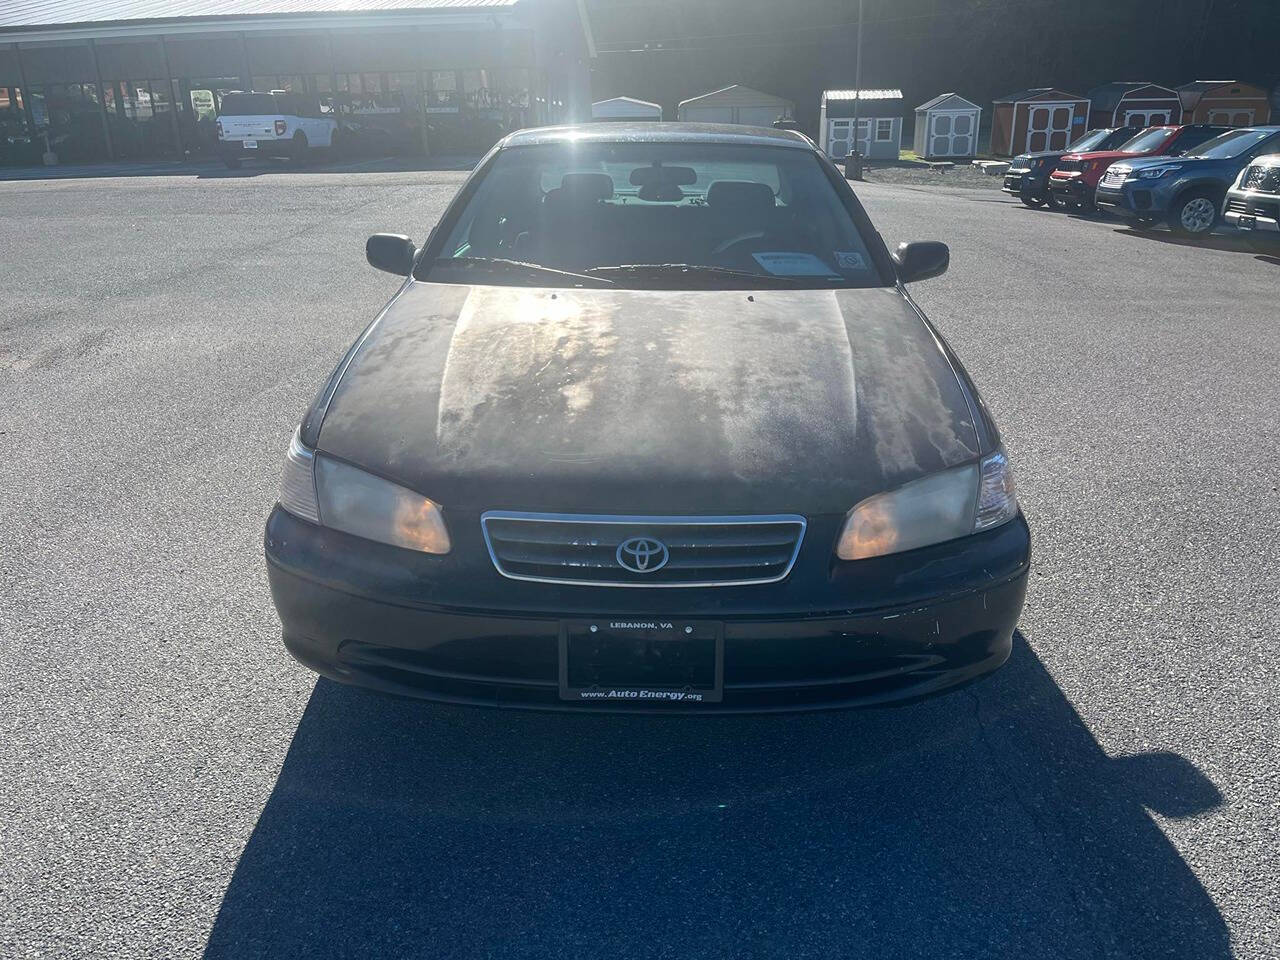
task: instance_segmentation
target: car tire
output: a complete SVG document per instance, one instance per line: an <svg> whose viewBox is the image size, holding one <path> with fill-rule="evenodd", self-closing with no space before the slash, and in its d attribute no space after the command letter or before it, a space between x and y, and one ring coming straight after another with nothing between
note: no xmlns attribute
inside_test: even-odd
<svg viewBox="0 0 1280 960"><path fill-rule="evenodd" d="M223 164L229 169L235 170L240 169L242 162L240 158L227 155L222 156Z"/></svg>
<svg viewBox="0 0 1280 960"><path fill-rule="evenodd" d="M1169 224L1176 233L1188 237L1203 237L1208 235L1218 223L1220 202L1209 191L1195 190L1179 196L1171 206L1169 214Z"/></svg>
<svg viewBox="0 0 1280 960"><path fill-rule="evenodd" d="M1033 209L1041 208L1046 202L1046 196L1042 194L1036 194L1032 195L1022 195L1020 198L1021 202L1026 206Z"/></svg>
<svg viewBox="0 0 1280 960"><path fill-rule="evenodd" d="M1046 191L1044 194L1046 209L1053 210L1060 210L1063 208L1063 204L1053 195L1052 191Z"/></svg>
<svg viewBox="0 0 1280 960"><path fill-rule="evenodd" d="M290 159L293 164L297 166L302 166L307 163L309 151L309 144L305 134L300 131L293 136L290 152Z"/></svg>

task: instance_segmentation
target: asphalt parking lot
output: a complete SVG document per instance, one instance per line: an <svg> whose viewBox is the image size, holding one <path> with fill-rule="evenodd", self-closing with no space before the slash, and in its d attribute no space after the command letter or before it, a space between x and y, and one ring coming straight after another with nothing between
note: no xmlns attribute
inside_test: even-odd
<svg viewBox="0 0 1280 960"><path fill-rule="evenodd" d="M316 679L284 654L266 587L259 540L291 429L334 363L397 283L363 264L364 237L380 229L424 237L464 173L271 170L229 176L163 171L138 177L0 183L0 529L0 957L780 957L1259 958L1280 956L1280 456L1280 256L1255 255L1225 236L1198 248L1103 221L1029 210L989 190L870 184L860 192L886 240L942 238L953 246L952 272L915 290L998 414L1036 540L1034 576L1011 663L980 685L912 707L803 716L694 720L500 713L387 699Z"/></svg>

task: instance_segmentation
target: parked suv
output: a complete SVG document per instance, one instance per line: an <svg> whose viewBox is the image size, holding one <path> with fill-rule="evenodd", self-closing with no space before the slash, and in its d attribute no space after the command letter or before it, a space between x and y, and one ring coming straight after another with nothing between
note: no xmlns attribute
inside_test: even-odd
<svg viewBox="0 0 1280 960"><path fill-rule="evenodd" d="M298 163L307 162L317 151L332 148L338 128L336 119L322 112L319 98L283 93L229 93L223 97L216 124L219 152L227 167L238 168L245 157L286 157Z"/></svg>
<svg viewBox="0 0 1280 960"><path fill-rule="evenodd" d="M1180 156L1188 150L1231 128L1219 125L1194 124L1179 126L1154 126L1146 129L1113 150L1069 153L1061 159L1049 179L1049 188L1056 200L1065 205L1093 209L1097 184L1108 167L1119 160L1150 156Z"/></svg>
<svg viewBox="0 0 1280 960"><path fill-rule="evenodd" d="M1048 188L1048 179L1058 162L1068 153L1081 153L1091 151L1111 150L1126 142L1139 132L1140 128L1127 126L1116 128L1101 128L1088 131L1063 150L1023 154L1014 158L1004 180L1003 191L1017 197L1028 207L1037 208L1047 204L1052 209L1059 205Z"/></svg>
<svg viewBox="0 0 1280 960"><path fill-rule="evenodd" d="M1280 248L1280 152L1264 156L1258 156L1247 165L1227 192L1223 215L1225 221L1246 233L1251 243L1258 248Z"/></svg>
<svg viewBox="0 0 1280 960"><path fill-rule="evenodd" d="M1101 179L1096 190L1096 202L1099 208L1129 219L1136 228L1148 228L1165 218L1174 231L1191 236L1206 236L1217 224L1227 190L1255 157L1280 150L1280 125L1231 130L1194 148L1177 158L1157 157L1118 162L1111 165Z"/></svg>

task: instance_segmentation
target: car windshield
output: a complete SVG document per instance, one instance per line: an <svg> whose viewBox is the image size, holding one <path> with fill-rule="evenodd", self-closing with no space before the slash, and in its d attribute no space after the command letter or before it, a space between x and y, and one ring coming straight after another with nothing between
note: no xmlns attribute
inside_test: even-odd
<svg viewBox="0 0 1280 960"><path fill-rule="evenodd" d="M1097 148L1111 135L1111 131L1104 129L1091 131L1084 135L1068 146L1068 150L1074 152L1086 152Z"/></svg>
<svg viewBox="0 0 1280 960"><path fill-rule="evenodd" d="M611 284L652 288L704 286L869 287L890 283L874 261L852 215L817 156L807 150L746 144L658 142L570 142L507 148L499 153L464 207L447 220L445 237L427 278L440 282L554 285Z"/></svg>
<svg viewBox="0 0 1280 960"><path fill-rule="evenodd" d="M1152 127L1146 129L1117 148L1120 152L1145 153L1160 147L1170 136L1172 132L1170 128L1164 127Z"/></svg>
<svg viewBox="0 0 1280 960"><path fill-rule="evenodd" d="M267 93L237 93L224 96L221 103L220 115L227 116L248 116L275 115L281 111L274 95Z"/></svg>
<svg viewBox="0 0 1280 960"><path fill-rule="evenodd" d="M1184 156L1191 157L1201 157L1213 159L1230 159L1241 155L1264 141L1276 136L1276 130L1253 130L1247 129L1231 131L1220 135L1188 151Z"/></svg>

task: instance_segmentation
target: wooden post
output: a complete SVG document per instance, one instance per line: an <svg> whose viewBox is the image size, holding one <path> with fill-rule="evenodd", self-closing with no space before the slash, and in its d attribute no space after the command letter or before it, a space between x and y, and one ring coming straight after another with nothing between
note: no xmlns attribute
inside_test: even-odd
<svg viewBox="0 0 1280 960"><path fill-rule="evenodd" d="M431 154L428 127L427 98L428 84L424 83L425 70L422 60L423 46L420 41L417 45L418 49L418 67L416 74L421 145L424 157L430 158ZM421 35L422 27L415 27L415 34Z"/></svg>
<svg viewBox="0 0 1280 960"><path fill-rule="evenodd" d="M91 38L88 42L98 93L98 107L104 135L108 160L115 160L115 154L105 102L105 90L95 43Z"/></svg>
<svg viewBox="0 0 1280 960"><path fill-rule="evenodd" d="M178 116L178 100L181 92L173 77L165 37L161 34L160 41L165 72L165 80L168 86L170 102L171 123L175 144L180 161L185 159L185 151Z"/></svg>
<svg viewBox="0 0 1280 960"><path fill-rule="evenodd" d="M22 94L22 104L28 128L34 135L35 127L34 116L31 107L31 93L29 84L26 76L21 47L15 42L12 46L17 61Z"/></svg>

